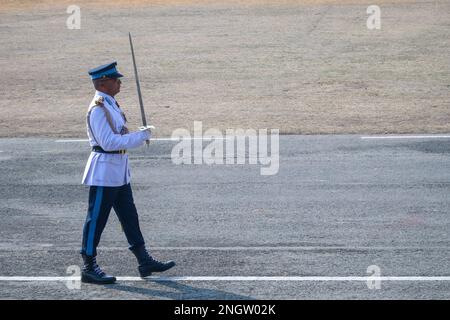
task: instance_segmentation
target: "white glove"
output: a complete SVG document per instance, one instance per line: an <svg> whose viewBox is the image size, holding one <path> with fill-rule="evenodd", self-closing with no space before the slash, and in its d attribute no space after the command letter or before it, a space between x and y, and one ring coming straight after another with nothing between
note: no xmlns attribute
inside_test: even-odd
<svg viewBox="0 0 450 320"><path fill-rule="evenodd" d="M148 126L142 126L138 128L140 131L144 131L147 130L151 132L151 130L155 129L155 127L151 125L146 125Z"/></svg>

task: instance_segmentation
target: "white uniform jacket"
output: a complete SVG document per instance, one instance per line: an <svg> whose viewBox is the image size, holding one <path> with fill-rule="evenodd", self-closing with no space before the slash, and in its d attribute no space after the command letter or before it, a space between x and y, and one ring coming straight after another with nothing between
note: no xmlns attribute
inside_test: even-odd
<svg viewBox="0 0 450 320"><path fill-rule="evenodd" d="M87 128L90 146L99 146L106 151L114 151L135 148L141 146L145 140L150 139L150 132L146 130L121 135L113 131L108 122L103 108L107 108L111 116L112 123L115 127L116 132L121 132L126 124L126 120L116 102L114 98L102 92L96 91L94 98L90 104L89 109L93 107L100 96L103 97L103 106L94 107L90 113L89 119L91 128ZM115 187L124 185L129 183L131 179L129 164L128 154L110 154L91 152L86 165L82 181L83 184L93 186L104 186Z"/></svg>

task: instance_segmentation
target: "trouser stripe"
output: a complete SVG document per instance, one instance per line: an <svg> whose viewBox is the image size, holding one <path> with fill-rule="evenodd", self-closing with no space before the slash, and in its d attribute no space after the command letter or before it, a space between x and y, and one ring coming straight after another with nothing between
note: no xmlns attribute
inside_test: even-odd
<svg viewBox="0 0 450 320"><path fill-rule="evenodd" d="M94 242L96 225L100 210L103 194L103 187L98 186L96 190L96 195L91 221L89 228L89 231L87 243L87 248L86 253L89 257L93 255L94 247Z"/></svg>

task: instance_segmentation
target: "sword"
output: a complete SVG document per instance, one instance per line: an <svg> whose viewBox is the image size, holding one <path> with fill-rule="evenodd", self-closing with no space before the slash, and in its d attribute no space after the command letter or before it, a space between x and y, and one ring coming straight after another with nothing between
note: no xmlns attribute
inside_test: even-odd
<svg viewBox="0 0 450 320"><path fill-rule="evenodd" d="M140 108L143 127L139 128L141 129L148 128L155 128L152 126L148 126L147 124L143 102L140 86L140 83L137 70L134 52L132 40L131 35L131 33L129 33L129 39L132 57L134 69L135 78ZM149 145L149 140L146 140L146 144L148 148Z"/></svg>

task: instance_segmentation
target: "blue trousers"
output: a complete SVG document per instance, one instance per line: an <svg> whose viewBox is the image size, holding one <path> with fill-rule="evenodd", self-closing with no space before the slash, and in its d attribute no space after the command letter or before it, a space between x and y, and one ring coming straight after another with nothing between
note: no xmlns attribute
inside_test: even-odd
<svg viewBox="0 0 450 320"><path fill-rule="evenodd" d="M133 198L130 184L117 187L113 187L91 186L89 192L89 205L86 219L83 230L82 248L80 253L90 256L97 256L96 250L111 210L113 208L117 215L124 231L126 237L130 246L129 249L132 250L145 244L139 225L138 215Z"/></svg>

